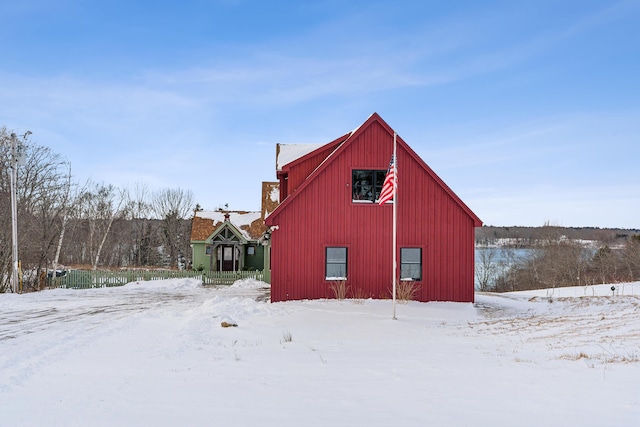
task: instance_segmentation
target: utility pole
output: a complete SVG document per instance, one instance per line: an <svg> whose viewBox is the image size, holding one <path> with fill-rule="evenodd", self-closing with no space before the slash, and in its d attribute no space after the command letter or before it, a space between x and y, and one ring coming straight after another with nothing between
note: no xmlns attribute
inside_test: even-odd
<svg viewBox="0 0 640 427"><path fill-rule="evenodd" d="M11 177L10 181L11 197L12 227L12 288L14 293L18 293L18 249L17 226L17 188L16 190L17 182L17 138L15 133L12 133L10 137L11 143Z"/></svg>
<svg viewBox="0 0 640 427"><path fill-rule="evenodd" d="M11 133L10 137L11 143L11 182L11 198L12 220L12 284L13 292L18 294L19 288L18 259L18 245L17 222L17 170L18 164L21 160L18 155L18 145L16 133ZM23 140L32 133L28 130L23 136Z"/></svg>

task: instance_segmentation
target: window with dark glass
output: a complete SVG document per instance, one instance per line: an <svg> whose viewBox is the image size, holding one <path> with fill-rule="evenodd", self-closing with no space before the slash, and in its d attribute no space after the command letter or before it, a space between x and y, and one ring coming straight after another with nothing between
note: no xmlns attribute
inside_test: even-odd
<svg viewBox="0 0 640 427"><path fill-rule="evenodd" d="M353 170L352 177L352 200L354 201L375 202L379 198L387 171L385 170Z"/></svg>
<svg viewBox="0 0 640 427"><path fill-rule="evenodd" d="M347 247L326 247L326 264L325 275L327 280L339 280L347 278Z"/></svg>
<svg viewBox="0 0 640 427"><path fill-rule="evenodd" d="M422 248L401 248L400 261L400 279L405 280L422 281L422 258L421 256Z"/></svg>

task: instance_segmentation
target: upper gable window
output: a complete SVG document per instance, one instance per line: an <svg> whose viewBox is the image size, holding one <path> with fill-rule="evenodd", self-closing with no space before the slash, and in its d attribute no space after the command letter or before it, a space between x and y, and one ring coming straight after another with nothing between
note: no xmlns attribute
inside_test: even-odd
<svg viewBox="0 0 640 427"><path fill-rule="evenodd" d="M352 200L359 202L373 202L377 201L381 191L387 171L385 170L353 170L352 177Z"/></svg>

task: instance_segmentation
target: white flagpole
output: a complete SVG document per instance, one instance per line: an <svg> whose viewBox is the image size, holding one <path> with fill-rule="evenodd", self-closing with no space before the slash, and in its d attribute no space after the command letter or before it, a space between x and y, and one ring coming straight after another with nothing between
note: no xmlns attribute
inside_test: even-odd
<svg viewBox="0 0 640 427"><path fill-rule="evenodd" d="M398 194L397 182L398 178L398 169L397 146L397 135L394 131L393 149L394 169L394 179L393 186L394 190L393 205L393 230L392 234L393 244L392 243L393 251L393 302L393 315L392 319L396 321L396 291L397 269L397 258L396 254L397 250L397 216Z"/></svg>

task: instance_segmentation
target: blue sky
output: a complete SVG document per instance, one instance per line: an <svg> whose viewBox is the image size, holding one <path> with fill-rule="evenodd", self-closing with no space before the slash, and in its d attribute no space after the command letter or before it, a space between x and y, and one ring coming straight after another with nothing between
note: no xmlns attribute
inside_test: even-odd
<svg viewBox="0 0 640 427"><path fill-rule="evenodd" d="M544 225L640 228L640 1L344 1L258 1L224 0L149 1L25 0L0 2L0 125L21 133L31 129L33 140L68 158L77 181L91 179L124 187L144 182L150 189L189 188L202 207L259 210L261 181L275 180L275 143L326 143L362 124L373 111L379 113L487 225Z"/></svg>

